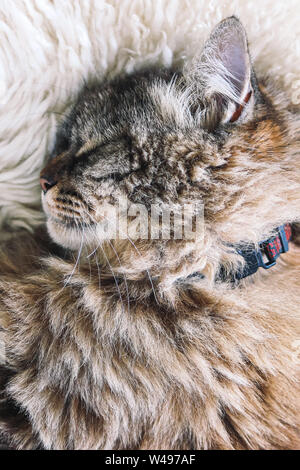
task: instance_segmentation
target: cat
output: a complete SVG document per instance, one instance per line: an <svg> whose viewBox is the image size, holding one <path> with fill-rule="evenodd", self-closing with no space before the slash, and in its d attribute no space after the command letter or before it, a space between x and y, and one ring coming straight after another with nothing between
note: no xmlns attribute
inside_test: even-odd
<svg viewBox="0 0 300 470"><path fill-rule="evenodd" d="M8 445L17 449L299 449L299 343L300 259L299 236L300 210L300 113L271 77L257 78L251 62L245 29L237 17L228 17L215 27L200 53L180 69L151 68L85 87L59 126L53 151L41 174L42 200L47 219L47 232L42 228L34 234L15 234L0 250L0 324L5 353L0 372L0 430ZM204 218L203 235L195 239L106 237L100 229L112 219L111 210L121 202L142 205L149 217L151 206L168 207L202 203ZM289 250L276 259L276 267L273 255L261 256L259 269L249 271L249 253L257 259L263 250L262 241L269 240L284 252L290 236Z"/></svg>

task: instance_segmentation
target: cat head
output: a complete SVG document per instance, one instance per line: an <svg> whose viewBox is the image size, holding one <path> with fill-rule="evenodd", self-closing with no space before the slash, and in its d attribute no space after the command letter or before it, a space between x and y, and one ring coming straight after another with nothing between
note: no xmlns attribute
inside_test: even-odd
<svg viewBox="0 0 300 470"><path fill-rule="evenodd" d="M204 230L202 240L144 240L139 244L143 253L156 251L158 260L164 257L171 263L183 266L183 260L190 256L187 271L194 269L194 265L205 259L217 264L226 251L227 244L257 242L270 235L279 224L300 220L300 203L299 184L300 174L299 143L299 119L286 98L269 79L258 81L252 67L244 28L237 18L231 17L219 23L197 56L180 70L153 69L139 72L84 89L58 129L55 147L48 163L41 173L43 207L48 218L48 229L54 241L67 248L76 249L83 245L96 249L104 236L101 227L110 221L112 208L126 202L127 208L140 203L150 218L151 206L178 208L190 203L200 204L204 211ZM113 240L114 248L122 258L122 263L130 264L130 257L124 255L130 242ZM130 215L130 223L134 223L135 215Z"/></svg>

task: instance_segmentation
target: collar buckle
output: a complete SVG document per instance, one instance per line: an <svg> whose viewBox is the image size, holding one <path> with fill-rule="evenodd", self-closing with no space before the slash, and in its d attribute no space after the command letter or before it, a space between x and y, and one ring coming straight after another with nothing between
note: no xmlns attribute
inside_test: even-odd
<svg viewBox="0 0 300 470"><path fill-rule="evenodd" d="M258 244L258 250L253 244L253 250L249 247L237 246L236 251L239 255L243 257L246 265L240 270L233 272L229 278L234 283L235 283L257 272L259 268L268 269L275 265L277 260L281 253L286 253L289 249L289 241L291 240L292 232L292 226L288 223L277 228L274 236ZM217 279L220 279L224 281L228 280L228 274L223 266L221 266Z"/></svg>
<svg viewBox="0 0 300 470"><path fill-rule="evenodd" d="M258 266L266 269L270 268L276 264L276 260L281 253L286 253L289 249L289 242L288 237L286 231L290 227L287 225L283 225L277 228L278 234L276 240L276 237L261 244L257 253ZM264 261L263 256L263 252L267 256L268 260L267 262ZM274 242L277 240L277 245L275 243L276 249L274 249ZM280 239L280 247L278 245ZM272 248L269 247L273 244Z"/></svg>
<svg viewBox="0 0 300 470"><path fill-rule="evenodd" d="M261 267L265 269L269 269L270 268L276 264L276 258L271 257L264 249L264 252L268 258L268 262L265 262L263 258L263 252L262 254L263 247L260 247L259 251L257 251L257 255L258 267Z"/></svg>

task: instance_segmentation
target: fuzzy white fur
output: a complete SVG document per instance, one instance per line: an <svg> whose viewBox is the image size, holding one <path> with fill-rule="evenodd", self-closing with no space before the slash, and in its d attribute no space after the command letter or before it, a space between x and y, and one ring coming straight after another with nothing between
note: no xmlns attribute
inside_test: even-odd
<svg viewBox="0 0 300 470"><path fill-rule="evenodd" d="M268 72L281 82L295 104L300 102L300 28L299 23L300 5L299 0L251 0L28 0L0 0L0 228L25 226L29 228L41 221L39 173L49 149L53 143L56 124L65 108L76 95L84 81L97 77L114 76L123 71L129 71L147 64L169 65L192 57L196 54L212 29L222 18L235 14L241 19L248 33L252 57L259 72Z"/></svg>

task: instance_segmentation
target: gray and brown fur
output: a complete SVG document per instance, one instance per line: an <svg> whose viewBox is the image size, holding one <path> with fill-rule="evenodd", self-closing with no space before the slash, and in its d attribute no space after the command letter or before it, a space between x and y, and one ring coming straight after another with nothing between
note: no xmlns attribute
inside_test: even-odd
<svg viewBox="0 0 300 470"><path fill-rule="evenodd" d="M0 324L6 348L6 362L1 365L0 430L10 446L22 449L299 449L299 353L300 249L297 243L300 219L300 116L270 78L256 79L250 63L244 29L234 16L218 25L199 57L181 70L158 70L144 71L84 90L58 130L55 149L45 171L54 175L58 182L43 198L49 233L56 244L51 244L44 232L16 236L2 249L0 259ZM115 204L118 198L147 205L201 201L205 209L205 235L202 241L140 240L135 245L129 240L104 241L100 247L95 228L100 222L105 204ZM241 259L227 247L236 243L255 244L273 234L276 227L287 222L294 224L294 244L270 271L257 273L236 286L214 280L221 265L232 271L240 269ZM250 88L252 95L237 122L228 119ZM82 255L74 270L79 248ZM202 276L189 276L200 271Z"/></svg>

